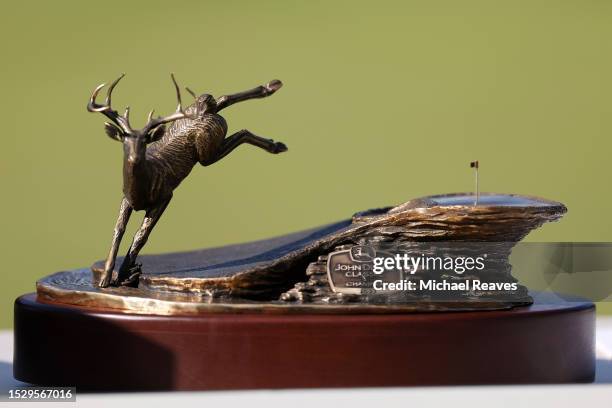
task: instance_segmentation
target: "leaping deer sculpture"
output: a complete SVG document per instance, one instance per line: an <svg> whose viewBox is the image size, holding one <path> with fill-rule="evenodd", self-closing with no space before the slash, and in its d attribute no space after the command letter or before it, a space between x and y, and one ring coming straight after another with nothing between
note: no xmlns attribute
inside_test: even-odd
<svg viewBox="0 0 612 408"><path fill-rule="evenodd" d="M254 145L270 153L277 154L287 150L285 144L257 136L245 129L226 137L227 123L218 112L237 102L270 96L282 86L281 80L274 80L265 85L239 93L222 96L217 99L208 94L197 95L187 88L196 101L183 110L180 90L173 74L171 77L175 87L178 101L176 112L168 116L153 118L153 111L149 114L147 124L141 129L132 129L129 119L129 106L122 116L111 107L112 92L124 75L120 75L108 88L106 99L103 104L96 103L96 97L105 84L101 84L94 90L87 107L89 112L100 112L111 121L105 123L105 131L108 136L123 143L124 152L123 169L123 197L113 235L110 249L99 284L100 287L127 285L136 286L141 269L135 260L156 224L171 200L174 190L189 174L196 163L207 166L217 162L243 143ZM118 271L114 272L118 248L133 210L145 210L145 217Z"/></svg>

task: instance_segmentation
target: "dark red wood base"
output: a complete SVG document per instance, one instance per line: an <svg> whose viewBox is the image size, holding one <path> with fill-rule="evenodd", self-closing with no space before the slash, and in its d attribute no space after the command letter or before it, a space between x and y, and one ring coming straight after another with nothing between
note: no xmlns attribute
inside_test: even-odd
<svg viewBox="0 0 612 408"><path fill-rule="evenodd" d="M34 293L17 298L15 305L15 346L14 375L19 380L40 385L75 386L80 389L109 390L182 390L433 385L590 382L594 379L595 365L594 351L595 309L590 302L539 304L507 311L373 315L235 314L205 314L194 316L158 316L127 314L38 302Z"/></svg>

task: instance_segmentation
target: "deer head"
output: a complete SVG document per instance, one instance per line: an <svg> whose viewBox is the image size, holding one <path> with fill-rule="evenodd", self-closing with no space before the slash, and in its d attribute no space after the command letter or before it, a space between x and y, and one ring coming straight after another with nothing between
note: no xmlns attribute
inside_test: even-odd
<svg viewBox="0 0 612 408"><path fill-rule="evenodd" d="M105 122L105 131L108 136L113 139L123 143L125 156L128 161L132 163L136 163L145 157L146 145L160 139L164 135L165 129L165 124L181 119L190 117L184 111L182 106L180 89L172 73L171 77L176 90L178 105L175 113L164 117L153 118L153 110L149 113L147 122L142 129L133 129L130 124L129 117L129 107L126 108L125 113L121 115L111 107L111 99L113 90L118 83L126 74L123 74L109 86L104 104L100 104L96 103L96 98L101 89L107 84L100 84L93 92L87 107L88 112L99 112L105 115L112 122Z"/></svg>

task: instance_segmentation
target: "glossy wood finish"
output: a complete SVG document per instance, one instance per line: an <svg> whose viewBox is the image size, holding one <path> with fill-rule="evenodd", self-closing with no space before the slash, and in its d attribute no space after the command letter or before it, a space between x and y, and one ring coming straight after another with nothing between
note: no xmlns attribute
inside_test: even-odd
<svg viewBox="0 0 612 408"><path fill-rule="evenodd" d="M193 316L159 316L130 314L37 302L34 293L20 297L15 304L15 377L21 381L49 385L75 385L81 389L114 390L185 390L432 385L588 382L593 380L595 366L594 349L595 309L590 302L537 302L531 306L502 311L368 315L205 314Z"/></svg>

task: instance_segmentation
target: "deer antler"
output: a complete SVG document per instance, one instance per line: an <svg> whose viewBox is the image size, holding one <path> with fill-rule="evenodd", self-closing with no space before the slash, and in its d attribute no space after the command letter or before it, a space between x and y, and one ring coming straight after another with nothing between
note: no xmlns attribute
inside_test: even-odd
<svg viewBox="0 0 612 408"><path fill-rule="evenodd" d="M152 130L163 124L190 117L184 112L182 105L180 89L175 79L174 74L171 74L171 78L175 87L177 96L178 104L176 111L172 114L168 116L163 117L159 117L155 119L152 118L153 112L152 110L149 114L147 123L141 131L145 135L149 133Z"/></svg>
<svg viewBox="0 0 612 408"><path fill-rule="evenodd" d="M111 101L112 93L115 87L118 83L126 74L123 74L118 78L109 86L104 104L100 104L96 103L96 98L99 92L106 84L104 83L96 87L92 94L86 109L90 112L99 112L103 114L123 130L126 134L133 134L134 132L129 122L129 107L126 111L126 115L122 116L116 111L111 108Z"/></svg>

